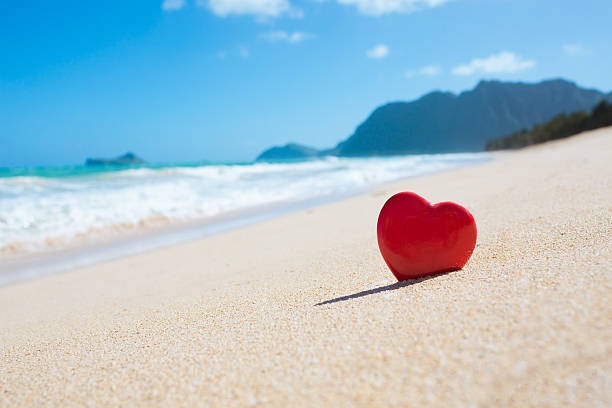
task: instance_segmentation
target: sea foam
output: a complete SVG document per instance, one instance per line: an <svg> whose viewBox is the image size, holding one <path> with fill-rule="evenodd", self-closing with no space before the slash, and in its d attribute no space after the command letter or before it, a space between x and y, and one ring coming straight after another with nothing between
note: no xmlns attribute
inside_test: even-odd
<svg viewBox="0 0 612 408"><path fill-rule="evenodd" d="M360 192L379 184L403 178L430 173L487 160L488 156L476 153L472 154L423 155L383 158L351 159L335 158L293 163L264 163L142 167L119 170L93 171L84 167L14 171L7 174L0 173L0 259L17 254L37 252L58 249L75 244L80 240L121 234L127 231L145 229L152 226L205 221L231 214L237 218L242 213L278 211L301 202L335 199Z"/></svg>

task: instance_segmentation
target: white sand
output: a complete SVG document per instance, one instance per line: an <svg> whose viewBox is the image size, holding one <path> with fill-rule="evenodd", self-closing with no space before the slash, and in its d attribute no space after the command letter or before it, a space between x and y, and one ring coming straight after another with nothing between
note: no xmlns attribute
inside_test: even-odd
<svg viewBox="0 0 612 408"><path fill-rule="evenodd" d="M491 163L388 185L371 194L276 219L221 235L7 287L0 288L0 406L137 405L249 405L514 406L564 406L607 407L612 405L612 244L612 127L502 156ZM375 225L379 209L389 196L400 190L413 190L433 201L454 200L470 209L478 222L479 236L476 250L464 270L426 280L397 285L378 253Z"/></svg>

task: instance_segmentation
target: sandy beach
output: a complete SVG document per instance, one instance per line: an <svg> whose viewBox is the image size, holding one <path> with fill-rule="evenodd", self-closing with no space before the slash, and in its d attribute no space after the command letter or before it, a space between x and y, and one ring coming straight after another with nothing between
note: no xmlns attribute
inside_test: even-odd
<svg viewBox="0 0 612 408"><path fill-rule="evenodd" d="M612 403L612 243L612 127L544 145L499 155L493 162L386 185L369 194L282 217L220 235L0 288L0 406L440 406L564 406L609 407ZM476 218L479 235L475 252L463 270L427 279L397 283L380 256L376 240L376 222L379 209L390 195L405 190L415 191L433 202L452 200L467 206Z"/></svg>

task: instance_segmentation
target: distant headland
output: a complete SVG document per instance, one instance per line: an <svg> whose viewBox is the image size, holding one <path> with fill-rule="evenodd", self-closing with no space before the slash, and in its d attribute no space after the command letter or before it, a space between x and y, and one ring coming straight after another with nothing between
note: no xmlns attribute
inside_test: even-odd
<svg viewBox="0 0 612 408"><path fill-rule="evenodd" d="M87 158L85 162L85 166L123 166L132 165L147 164L144 160L133 153L129 152L115 158Z"/></svg>
<svg viewBox="0 0 612 408"><path fill-rule="evenodd" d="M483 151L488 142L546 122L558 115L591 110L602 101L612 102L612 93L606 94L598 90L581 88L574 83L563 79L555 79L534 83L482 81L473 89L458 94L436 91L429 93L414 101L389 103L375 109L365 121L358 126L353 134L330 149L321 150L295 143L269 148L259 155L256 160L268 161L306 159L330 155L344 157L376 156Z"/></svg>

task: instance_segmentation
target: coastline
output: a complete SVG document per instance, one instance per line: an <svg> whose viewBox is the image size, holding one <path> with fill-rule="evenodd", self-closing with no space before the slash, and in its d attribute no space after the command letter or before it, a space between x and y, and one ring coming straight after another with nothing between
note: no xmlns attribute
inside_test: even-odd
<svg viewBox="0 0 612 408"><path fill-rule="evenodd" d="M560 405L605 406L611 404L612 338L609 276L611 272L610 227L612 128L608 128L511 153L487 163L387 184L363 195L290 214L221 234L0 288L0 342L3 354L0 369L0 405L56 405L93 403L109 405L294 405L525 406ZM428 279L397 284L379 255L375 235L376 216L387 197L400 190L414 190L433 202L452 200L463 204L474 214L480 231L476 249L464 270Z"/></svg>
<svg viewBox="0 0 612 408"><path fill-rule="evenodd" d="M450 167L437 170L429 169L420 169L414 174L364 186L351 188L327 194L281 202L262 204L238 210L232 210L199 219L179 220L157 215L150 219L140 221L136 224L124 223L95 228L89 233L81 233L77 239L65 236L47 237L45 241L48 247L36 250L9 250L0 247L0 287L45 276L72 270L128 256L135 255L200 239L272 219L281 216L318 207L327 204L370 193L378 188L393 182L485 163L493 159L493 153L460 153L464 156L481 156L472 162L455 164ZM413 157L448 157L453 155L441 154L439 155L418 155ZM411 156L393 156L386 159L404 159ZM18 242L11 245L17 248L26 244Z"/></svg>

